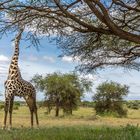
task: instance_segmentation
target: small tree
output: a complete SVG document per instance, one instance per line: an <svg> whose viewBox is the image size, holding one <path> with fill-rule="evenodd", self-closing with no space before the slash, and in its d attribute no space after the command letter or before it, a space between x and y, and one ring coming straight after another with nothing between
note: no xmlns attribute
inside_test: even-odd
<svg viewBox="0 0 140 140"><path fill-rule="evenodd" d="M124 85L121 85L117 83L113 82L105 82L101 84L97 87L96 91L97 90L95 95L93 96L93 100L95 100L95 108L96 112L102 114L100 113L105 113L114 112L121 116L126 115L126 111L123 107L123 97L127 95L129 91L128 88L129 90L128 86Z"/></svg>
<svg viewBox="0 0 140 140"><path fill-rule="evenodd" d="M45 100L47 104L49 113L51 108L52 110L52 106L55 106L56 111L55 116L59 116L59 112L60 108L64 110L62 111L66 114L72 114L72 110L77 108L78 104L79 101L84 92L90 90L91 84L91 82L86 79L82 78L78 78L80 77L74 73L66 74L56 73L52 73L54 74L48 74L44 77L40 75L35 75L32 80L32 81L38 89L44 92L45 94Z"/></svg>

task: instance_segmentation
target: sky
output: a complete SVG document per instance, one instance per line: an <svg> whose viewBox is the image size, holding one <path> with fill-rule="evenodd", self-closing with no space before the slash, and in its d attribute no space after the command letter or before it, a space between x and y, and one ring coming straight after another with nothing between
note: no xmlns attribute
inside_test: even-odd
<svg viewBox="0 0 140 140"><path fill-rule="evenodd" d="M71 58L72 57L65 56L61 58L57 56L62 54L61 50L57 48L55 42L49 42L47 38L45 38L40 41L41 44L38 51L34 46L28 47L28 42L22 41L20 45L20 50L19 65L22 75L23 78L28 81L36 74L40 74L44 75L48 73L58 72L67 73L73 71L75 67L78 63ZM91 100L93 95L96 91L96 87L100 84L105 81L112 81L117 82L121 84L125 84L129 86L130 87L130 91L128 95L125 99L130 100L140 100L140 72L134 70L128 71L124 71L123 69L119 68L113 68L111 69L107 68L107 69L100 71L97 73L90 74L84 75L83 76L88 78L88 79L92 80L93 83L92 92L88 93L85 93L84 100ZM0 41L0 91L3 95L3 96L0 96L0 100L4 100L4 86L3 84L7 77L9 64L14 50L14 42L11 41L15 35L11 34L7 36L4 36ZM44 98L44 93L38 92L37 93L37 100L43 100ZM16 100L20 100L20 98L16 98Z"/></svg>

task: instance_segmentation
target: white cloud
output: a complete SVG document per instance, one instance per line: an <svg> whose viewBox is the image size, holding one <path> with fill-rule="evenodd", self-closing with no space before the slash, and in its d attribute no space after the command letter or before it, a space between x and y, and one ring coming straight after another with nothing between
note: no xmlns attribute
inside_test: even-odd
<svg viewBox="0 0 140 140"><path fill-rule="evenodd" d="M64 56L63 58L62 56L62 61L68 62L72 62L73 60L74 59L70 56Z"/></svg>
<svg viewBox="0 0 140 140"><path fill-rule="evenodd" d="M84 75L86 74L81 74L80 76L81 78L85 78L89 80L94 81L96 80L97 81L99 77L100 76L93 74L95 75L91 74L88 74Z"/></svg>
<svg viewBox="0 0 140 140"><path fill-rule="evenodd" d="M71 63L72 62L80 62L80 58L76 57L68 56L63 56L62 59L62 61Z"/></svg>
<svg viewBox="0 0 140 140"><path fill-rule="evenodd" d="M9 58L8 57L1 54L0 57L0 62L8 62L9 60Z"/></svg>
<svg viewBox="0 0 140 140"><path fill-rule="evenodd" d="M1 84L3 83L3 79L4 81L7 75L8 70L8 66L9 58L6 56L2 54L0 56L0 80L1 78L0 83Z"/></svg>
<svg viewBox="0 0 140 140"><path fill-rule="evenodd" d="M0 66L0 73L4 71L5 71L6 68Z"/></svg>
<svg viewBox="0 0 140 140"><path fill-rule="evenodd" d="M39 60L38 57L34 56L31 55L29 58L30 61L38 61Z"/></svg>
<svg viewBox="0 0 140 140"><path fill-rule="evenodd" d="M5 78L7 73L8 67L9 58L6 56L2 54L0 56L0 78L4 78L3 77Z"/></svg>
<svg viewBox="0 0 140 140"><path fill-rule="evenodd" d="M52 63L56 62L54 61L56 60L52 57L47 56L43 56L43 59Z"/></svg>
<svg viewBox="0 0 140 140"><path fill-rule="evenodd" d="M27 58L26 56L27 60L29 60L31 63L31 61L34 62L38 62L45 61L53 63L55 62L55 59L53 57L47 56L40 57L38 56L31 55ZM26 60L24 58L21 59ZM24 55L24 57L25 57L25 56Z"/></svg>

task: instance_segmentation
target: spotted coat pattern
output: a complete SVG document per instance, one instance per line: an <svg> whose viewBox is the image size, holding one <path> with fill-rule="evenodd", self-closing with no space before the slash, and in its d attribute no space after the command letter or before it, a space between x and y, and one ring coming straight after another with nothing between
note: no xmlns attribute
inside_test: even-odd
<svg viewBox="0 0 140 140"><path fill-rule="evenodd" d="M23 30L24 29L20 29L20 30L15 39L15 50L12 58L11 63L9 67L9 71L7 79L5 82L4 87L5 85L5 112L4 123L4 127L6 126L7 116L8 111L9 111L10 119L10 127L12 124L12 115L13 105L14 97L16 96L23 97L27 103L27 104L29 107L31 115L31 126L33 126L33 113L34 113L36 117L36 122L38 126L37 106L36 108L36 91L34 87L30 82L26 81L22 78L18 64L19 50L19 45L21 37Z"/></svg>

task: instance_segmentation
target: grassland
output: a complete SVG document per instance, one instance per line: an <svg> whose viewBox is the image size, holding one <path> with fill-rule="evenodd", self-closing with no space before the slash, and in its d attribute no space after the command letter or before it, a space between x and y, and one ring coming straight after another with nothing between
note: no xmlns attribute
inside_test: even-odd
<svg viewBox="0 0 140 140"><path fill-rule="evenodd" d="M135 125L140 124L140 110L128 110L128 116L125 118L106 117L96 116L93 108L79 108L78 110L74 111L72 116L63 116L62 112L60 112L60 117L56 118L55 116L54 118L54 111L50 112L52 113L48 115L46 113L46 109L44 108L39 108L38 111L40 126L41 127L46 127L59 126L70 126L81 125L100 126L120 126L120 125L124 126L128 124ZM21 106L23 107L19 107L19 109L13 111L13 127L19 128L21 127L25 127L25 128L30 126L30 114L28 108L25 106ZM2 109L0 112L0 126L4 125L3 124L4 111Z"/></svg>
<svg viewBox="0 0 140 140"><path fill-rule="evenodd" d="M62 127L49 127L38 129L17 129L13 129L9 131L0 130L0 140L139 140L140 136L140 130L137 128L132 126L122 127L120 128L102 127L82 126L76 127L78 126L64 127L60 126Z"/></svg>
<svg viewBox="0 0 140 140"><path fill-rule="evenodd" d="M28 108L25 106L21 106L18 110L14 110L13 113L13 129L9 131L0 129L0 140L139 140L140 138L140 128L136 126L140 123L140 110L128 110L128 116L125 118L106 117L102 117L97 115L95 115L95 112L93 108L79 108L78 110L74 111L72 116L63 116L63 112L60 112L60 117L56 118L55 116L54 118L54 111L52 111L50 115L46 114L46 109L44 108L39 108L38 112L39 116L40 126L39 128L32 129L28 128L30 127L30 114ZM4 111L2 109L0 112L0 124L2 127Z"/></svg>

